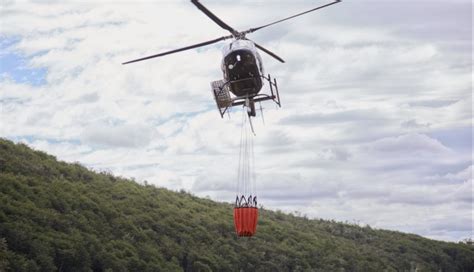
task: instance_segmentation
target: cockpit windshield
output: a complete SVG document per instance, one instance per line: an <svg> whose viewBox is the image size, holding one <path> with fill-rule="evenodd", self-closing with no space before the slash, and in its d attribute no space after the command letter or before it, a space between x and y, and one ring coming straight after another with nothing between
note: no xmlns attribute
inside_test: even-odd
<svg viewBox="0 0 474 272"><path fill-rule="evenodd" d="M224 46L222 51L224 56L224 58L230 54L232 52L239 50L246 50L251 51L256 58L258 67L260 74L264 75L264 71L261 57L256 48L253 42L252 42L248 40L236 40L231 43ZM222 64L222 68L223 72L225 70L224 63Z"/></svg>

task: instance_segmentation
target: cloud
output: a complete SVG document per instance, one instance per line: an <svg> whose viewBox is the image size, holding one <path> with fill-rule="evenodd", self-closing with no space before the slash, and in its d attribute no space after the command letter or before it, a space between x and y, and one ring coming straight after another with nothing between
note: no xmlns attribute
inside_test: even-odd
<svg viewBox="0 0 474 272"><path fill-rule="evenodd" d="M137 148L143 146L147 146L154 137L159 137L150 126L140 125L126 125L128 124L120 125L95 124L86 127L83 133L82 140L85 144L93 146L118 147L133 147Z"/></svg>
<svg viewBox="0 0 474 272"><path fill-rule="evenodd" d="M312 126L316 124L324 124L339 123L356 122L359 124L362 122L384 122L383 118L381 113L377 113L376 110L368 110L356 110L342 111L330 113L320 113L297 115L289 116L281 120L282 124L288 124L301 126L308 125Z"/></svg>
<svg viewBox="0 0 474 272"><path fill-rule="evenodd" d="M396 137L386 138L378 140L372 143L368 148L370 153L371 152L390 154L396 153L403 154L416 154L425 153L430 155L448 153L450 150L441 144L440 142L425 135L419 134L410 134L408 135L403 135Z"/></svg>
<svg viewBox="0 0 474 272"><path fill-rule="evenodd" d="M430 124L429 123L421 124L416 121L416 119L410 119L412 120L405 121L401 123L401 126L407 128L416 128L414 129L421 128L429 128L430 126Z"/></svg>

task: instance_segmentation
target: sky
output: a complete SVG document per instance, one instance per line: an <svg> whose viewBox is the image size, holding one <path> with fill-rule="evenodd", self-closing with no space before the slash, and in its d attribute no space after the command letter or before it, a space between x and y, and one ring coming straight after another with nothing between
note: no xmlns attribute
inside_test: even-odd
<svg viewBox="0 0 474 272"><path fill-rule="evenodd" d="M254 120L256 172L259 202L263 207L302 215L412 233L439 240L458 241L472 236L473 223L472 218L472 1L423 0L395 1L347 0L331 7L252 33L249 37L285 59L285 65L262 53L265 70L278 80L282 104L278 109L271 103L264 104L265 123L258 117ZM184 189L196 195L230 203L235 197L240 130L240 109L234 109L229 117L221 118L213 101L209 82L222 78L220 67L224 42L166 57L123 66L121 62L228 35L188 1L0 1L0 137L27 144L69 162L76 162L98 171L105 171L172 190ZM202 0L201 2L228 24L239 30L256 27L330 1L228 1Z"/></svg>

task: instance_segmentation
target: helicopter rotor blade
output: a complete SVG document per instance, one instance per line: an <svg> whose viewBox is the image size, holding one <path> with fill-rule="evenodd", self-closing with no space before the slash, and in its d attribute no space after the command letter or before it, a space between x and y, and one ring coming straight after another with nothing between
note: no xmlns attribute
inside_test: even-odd
<svg viewBox="0 0 474 272"><path fill-rule="evenodd" d="M265 25L259 26L261 27L252 28L248 30L243 32L245 34L254 32L263 28L265 28L272 25L288 20L305 14L321 9L338 3L342 1L340 0L336 0L332 2L303 12L299 13L289 17L284 18L274 22Z"/></svg>
<svg viewBox="0 0 474 272"><path fill-rule="evenodd" d="M269 55L276 59L282 63L285 63L285 61L274 53L258 44L252 41L258 49L262 50L263 51Z"/></svg>
<svg viewBox="0 0 474 272"><path fill-rule="evenodd" d="M215 15L202 4L197 0L191 0L192 3L206 15L217 24L224 29L225 29L232 33L234 36L238 34L238 31L237 31L228 25Z"/></svg>
<svg viewBox="0 0 474 272"><path fill-rule="evenodd" d="M224 36L219 38L196 44L177 49L157 54L137 59L136 59L122 63L122 65L141 61L153 58L164 56L166 55L175 53L200 47L205 46L222 41L233 37L231 36Z"/></svg>

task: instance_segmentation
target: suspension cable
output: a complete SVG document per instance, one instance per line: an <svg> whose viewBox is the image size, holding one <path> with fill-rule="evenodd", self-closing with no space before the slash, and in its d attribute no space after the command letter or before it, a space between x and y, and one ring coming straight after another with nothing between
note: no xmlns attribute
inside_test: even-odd
<svg viewBox="0 0 474 272"><path fill-rule="evenodd" d="M254 133L250 121L251 116L247 112L246 106L243 106L241 128L238 168L236 195L236 206L244 205L249 206L256 206L256 176L254 170L255 166L254 143L253 137Z"/></svg>
<svg viewBox="0 0 474 272"><path fill-rule="evenodd" d="M245 115L245 111L242 112L241 127L241 132L240 139L239 152L238 169L237 178L236 195L240 198L239 194L240 192L239 191L241 188L243 181L242 169L243 165L243 157L242 157L244 134L244 127Z"/></svg>

